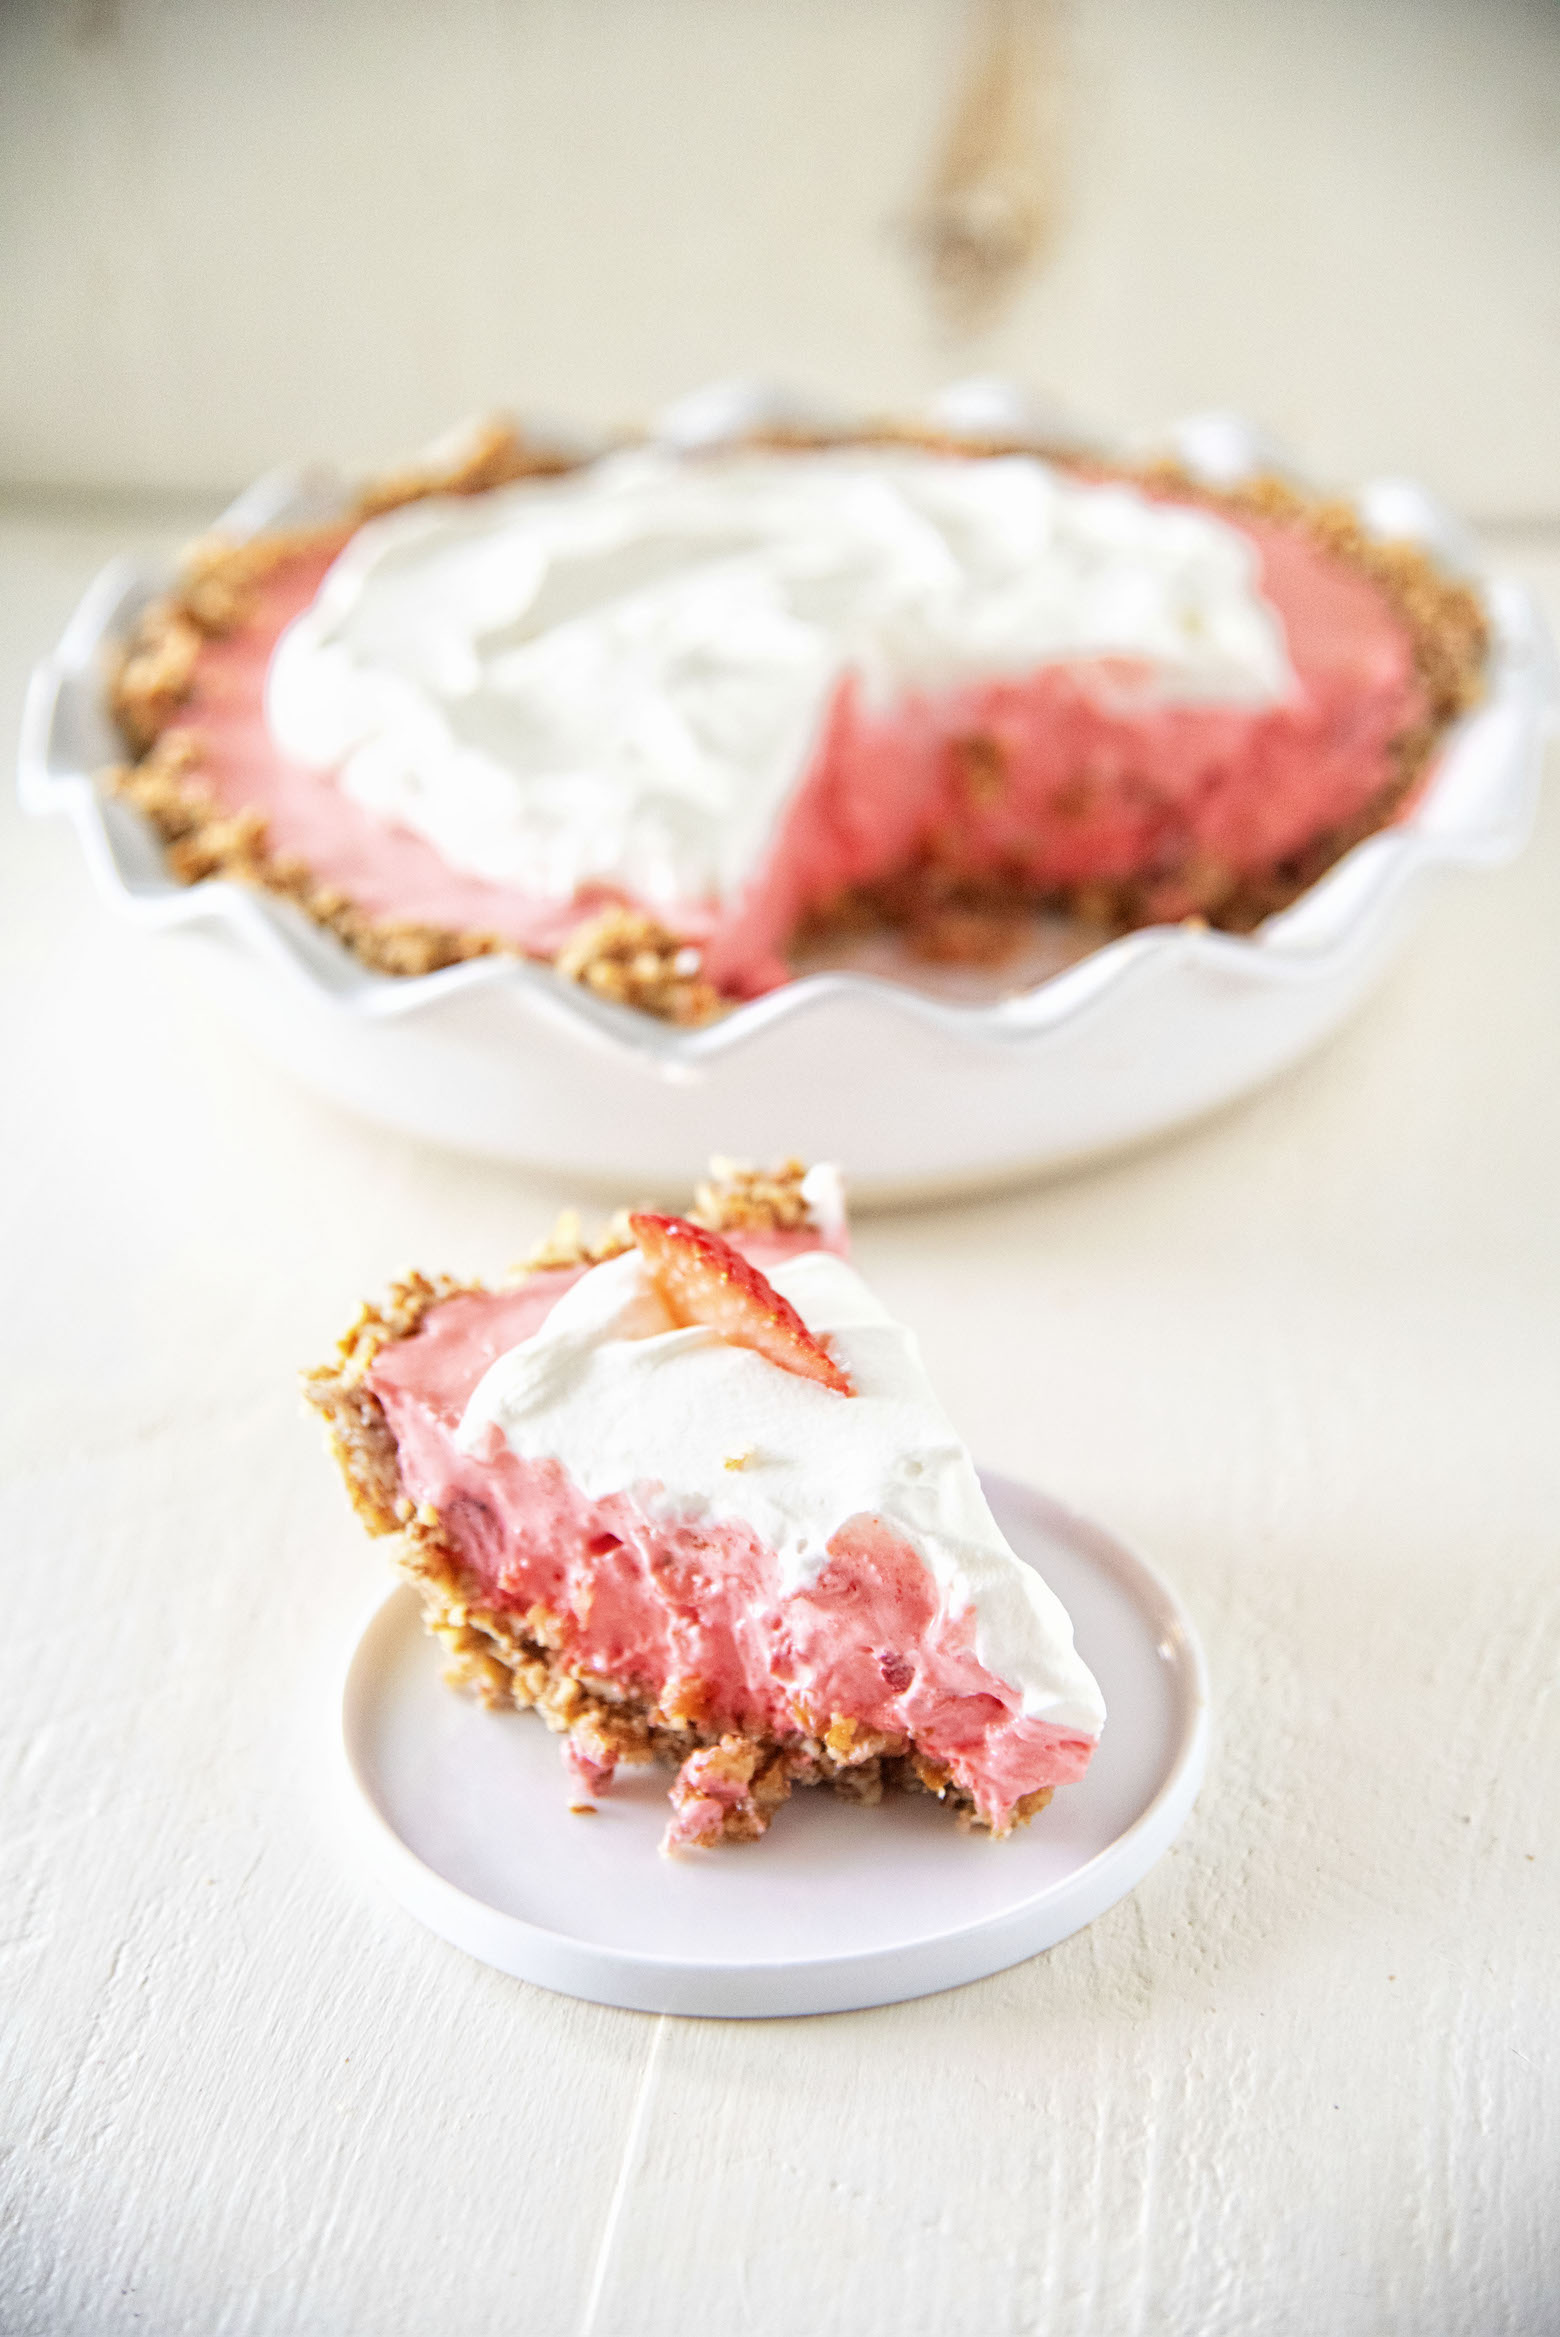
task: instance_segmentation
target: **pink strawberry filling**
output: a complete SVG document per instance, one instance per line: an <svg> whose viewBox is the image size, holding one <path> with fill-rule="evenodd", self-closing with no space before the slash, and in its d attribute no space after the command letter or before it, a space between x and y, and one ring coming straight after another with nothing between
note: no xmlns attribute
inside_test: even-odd
<svg viewBox="0 0 1560 2337"><path fill-rule="evenodd" d="M1256 550L1262 591L1281 619L1299 689L1281 703L1256 707L1175 704L1153 696L1148 675L1119 661L1063 667L870 705L848 679L839 689L813 755L751 881L727 902L691 902L663 915L705 951L706 972L730 994L755 994L786 979L785 949L800 920L847 888L887 879L932 852L972 878L990 874L1045 890L1136 881L1149 915L1173 919L1203 906L1226 878L1255 878L1384 802L1393 776L1393 743L1424 717L1408 633L1379 590L1294 527L1249 518L1240 524ZM459 873L422 838L374 819L321 774L282 757L265 726L264 683L281 629L313 599L331 556L299 554L268 580L247 623L203 647L187 721L203 742L203 777L225 809L263 811L274 855L295 857L373 916L491 934L529 954L552 955L581 921L617 895L603 889L563 902Z"/></svg>
<svg viewBox="0 0 1560 2337"><path fill-rule="evenodd" d="M494 1358L538 1327L579 1270L540 1274L516 1291L457 1297L432 1310L416 1335L383 1349L369 1378L396 1438L404 1487L415 1503L431 1502L484 1604L522 1617L537 1603L549 1610L565 1661L712 1728L779 1738L830 1732L847 1757L854 1735L906 1738L971 1794L983 1818L1002 1828L1024 1795L1080 1777L1094 1749L1092 1739L1024 1714L1019 1692L984 1666L976 1652L974 1610L948 1614L920 1554L871 1516L842 1520L821 1573L808 1588L782 1595L776 1561L746 1525L681 1514L658 1487L640 1485L591 1501L554 1461L521 1461L493 1431L478 1455L460 1453L453 1439L473 1387ZM598 1790L611 1771L585 1744L576 1755L575 1775ZM760 1245L773 1257L813 1243L794 1237ZM691 1778L683 1801L710 1798Z"/></svg>
<svg viewBox="0 0 1560 2337"><path fill-rule="evenodd" d="M1021 679L994 679L936 694L910 693L887 708L870 706L850 681L841 688L813 763L755 881L717 923L705 951L705 971L723 989L753 992L783 979L786 941L810 908L908 867L929 850L967 877L1002 874L1044 893L1135 880L1150 917L1173 920L1204 907L1210 880L1263 876L1314 840L1346 826L1384 796L1393 778L1392 743L1424 717L1409 635L1376 586L1329 557L1299 530L1252 519L1241 524L1257 551L1262 593L1281 618L1299 690L1282 702L1256 707L1183 704L1154 698L1151 674L1122 660L1045 667Z"/></svg>

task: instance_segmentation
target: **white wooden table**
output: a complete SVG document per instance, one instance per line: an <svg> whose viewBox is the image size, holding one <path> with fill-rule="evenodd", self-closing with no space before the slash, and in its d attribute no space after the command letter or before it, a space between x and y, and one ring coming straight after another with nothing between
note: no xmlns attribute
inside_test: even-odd
<svg viewBox="0 0 1560 2337"><path fill-rule="evenodd" d="M1173 2337L1537 2337L1560 2326L1560 1693L1560 915L1560 805L1551 803L1532 851L1511 872L1448 892L1390 986L1328 1053L1216 1125L1085 1177L997 1200L863 1222L858 1255L889 1301L917 1324L945 1395L983 1458L1051 1488L1135 1537L1176 1581L1203 1629L1217 1691L1210 1781L1182 1843L1131 1899L1050 1956L941 1999L823 2021L711 2024L584 2007L499 1978L414 1927L356 1868L333 1809L332 1701L343 1651L383 1582L293 1389L363 1295L404 1262L491 1271L516 1254L567 1195L365 1129L286 1085L207 1013L178 945L140 940L100 910L68 834L5 814L5 1598L0 1660L4 1852L0 2327L15 2337L328 2337L672 2337L1175 2333ZM0 528L0 728L13 734L23 675L102 556L152 533L124 517L31 509ZM1496 549L1560 608L1560 542L1529 532Z"/></svg>

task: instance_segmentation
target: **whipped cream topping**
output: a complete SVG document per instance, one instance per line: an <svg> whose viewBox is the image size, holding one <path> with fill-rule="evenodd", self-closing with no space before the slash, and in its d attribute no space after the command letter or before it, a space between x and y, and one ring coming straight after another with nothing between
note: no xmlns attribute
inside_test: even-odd
<svg viewBox="0 0 1560 2337"><path fill-rule="evenodd" d="M1263 705L1295 687L1281 621L1259 593L1250 542L1209 513L1153 502L1127 485L1074 480L1028 455L961 461L914 450L845 448L804 455L748 452L690 460L658 450L633 450L560 479L413 505L362 527L277 646L266 689L269 730L288 757L326 771L369 813L422 835L455 870L564 902L597 883L666 909L724 898L750 872L812 754L835 691L852 674L875 701L1066 662L1099 665L1103 685L1169 701Z"/></svg>
<svg viewBox="0 0 1560 2337"><path fill-rule="evenodd" d="M493 1362L470 1396L456 1439L458 1449L481 1458L493 1431L524 1461L554 1459L592 1500L631 1488L652 1512L745 1523L776 1557L783 1596L815 1583L832 1537L853 1517L877 1517L924 1559L951 1615L975 1608L975 1650L982 1664L1020 1693L1025 1714L1096 1738L1105 1718L1099 1688L1075 1651L1069 1619L1055 1595L1012 1553L988 1507L968 1453L932 1391L913 1335L890 1315L851 1268L830 1252L809 1252L775 1268L769 1279L848 1367L858 1393L845 1398L701 1327L675 1328L636 1250L594 1268L559 1300L540 1331Z"/></svg>

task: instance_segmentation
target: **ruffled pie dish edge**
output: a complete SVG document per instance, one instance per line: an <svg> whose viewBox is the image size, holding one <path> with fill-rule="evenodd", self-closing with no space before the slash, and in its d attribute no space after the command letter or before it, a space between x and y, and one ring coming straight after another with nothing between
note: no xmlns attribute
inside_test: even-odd
<svg viewBox="0 0 1560 2337"><path fill-rule="evenodd" d="M1351 499L1368 534L1416 543L1476 591L1490 630L1484 696L1443 735L1433 776L1409 815L1354 844L1290 904L1244 935L1187 923L1131 930L1028 989L987 1002L963 1002L865 971L811 971L708 1022L683 1025L620 1005L542 964L507 955L477 955L426 973L378 973L286 896L216 875L184 884L168 871L165 842L142 812L103 791L100 775L124 754L107 702L104 669L169 579L125 558L101 572L29 686L21 746L21 793L26 809L71 817L99 887L120 911L151 928L203 930L247 962L254 979L332 1008L332 1020L412 1032L465 1012L500 1013L510 1045L520 1024L542 1036L543 1052L627 1058L676 1087L720 1080L788 1043L794 1027L816 1045L820 1018L859 1048L865 1028L920 1031L926 1048L1010 1052L1014 1041L1072 1039L1127 996L1195 987L1273 1003L1274 1039L1195 1094L1164 1096L1093 1126L971 1140L950 1157L889 1168L825 1129L808 1140L850 1158L866 1191L1011 1171L1104 1148L1207 1108L1292 1059L1341 1016L1387 953L1425 881L1445 869L1497 865L1521 847L1533 814L1544 738L1556 698L1555 655L1536 604L1522 588L1480 572L1460 526L1413 482L1380 478ZM849 431L850 420L778 393L738 386L701 392L661 416L650 436L673 446L712 445L764 432ZM574 1135L533 1141L475 1119L398 1110L373 1078L359 1094L337 1069L299 1062L305 1076L373 1114L471 1148L589 1173L593 1148ZM1231 415L1202 415L1160 434L1156 442L1193 480L1223 491L1293 469L1259 432ZM971 383L945 393L919 417L928 430L973 443L1083 444L1082 439L1003 384ZM216 524L230 541L338 518L350 491L333 471L286 469L259 481ZM704 1139L693 1126L686 1142L651 1144L639 1173L677 1177ZM281 1003L249 1012L277 1052L296 1056ZM576 460L583 451L536 431L529 443Z"/></svg>

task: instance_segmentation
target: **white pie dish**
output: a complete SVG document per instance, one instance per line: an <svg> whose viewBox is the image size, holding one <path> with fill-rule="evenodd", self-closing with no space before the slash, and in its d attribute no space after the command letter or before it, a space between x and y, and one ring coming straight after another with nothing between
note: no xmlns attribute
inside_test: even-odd
<svg viewBox="0 0 1560 2337"><path fill-rule="evenodd" d="M142 926L177 930L204 950L203 977L266 1050L348 1108L426 1139L535 1166L585 1183L683 1191L713 1152L840 1159L861 1201L998 1180L1105 1152L1199 1116L1269 1078L1327 1036L1374 985L1444 871L1497 865L1519 849L1530 824L1554 691L1552 650L1535 603L1517 586L1475 572L1457 525L1410 482L1377 480L1355 499L1373 528L1422 541L1450 565L1472 571L1490 614L1494 646L1488 697L1447 739L1432 782L1412 816L1359 844L1290 908L1246 938L1174 925L1131 933L1015 995L976 1001L859 970L809 973L703 1029L679 1030L601 1001L542 966L489 957L410 979L375 974L284 900L217 879L186 888L167 875L160 843L137 812L104 796L94 776L121 753L103 698L104 654L167 579L125 559L100 574L29 687L20 751L23 804L71 816L101 890ZM219 525L235 536L331 514L346 492L333 473L275 473L238 500ZM658 434L671 443L709 442L803 410L797 401L740 390L702 393L662 418ZM1190 468L1223 484L1274 462L1273 449L1233 417L1203 416L1168 434ZM935 419L976 436L1035 427L1035 414L1000 384L965 384L937 404Z"/></svg>

